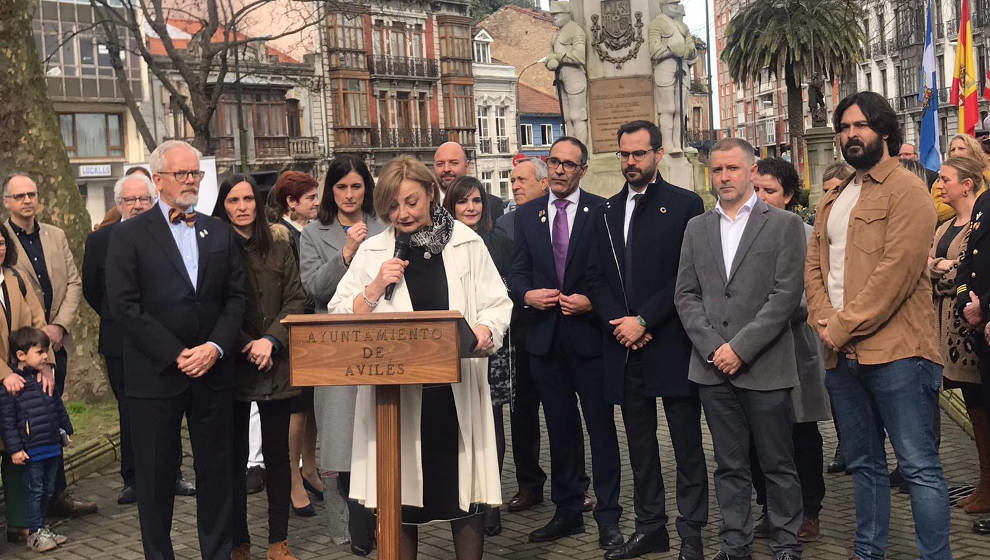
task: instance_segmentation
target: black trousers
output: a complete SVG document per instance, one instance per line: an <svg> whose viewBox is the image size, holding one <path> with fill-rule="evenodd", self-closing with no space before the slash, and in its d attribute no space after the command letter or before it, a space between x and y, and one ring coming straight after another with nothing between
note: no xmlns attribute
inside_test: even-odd
<svg viewBox="0 0 990 560"><path fill-rule="evenodd" d="M117 402L119 415L120 437L120 472L122 480L125 486L133 487L135 483L134 476L134 464L132 444L131 424L128 412L128 400L125 396L122 359L118 357L105 357L110 385Z"/></svg>
<svg viewBox="0 0 990 560"><path fill-rule="evenodd" d="M794 459L801 488L804 517L815 518L819 516L826 491L824 475L823 440L816 421L793 424ZM750 456L753 484L757 498L757 503L763 506L766 502L766 480L758 459L755 441L750 437Z"/></svg>
<svg viewBox="0 0 990 560"><path fill-rule="evenodd" d="M55 381L54 395L61 399L64 392L65 383L67 375L67 353L64 347L55 352L54 382ZM53 501L59 499L67 487L67 483L64 468L64 453L57 460L55 480L52 496Z"/></svg>
<svg viewBox="0 0 990 560"><path fill-rule="evenodd" d="M192 448L197 486L197 524L201 555L204 560L229 560L232 547L232 442L233 426L232 395L230 391L214 391L203 380L197 379L182 393L173 397L151 398L128 398L132 432L142 436L133 439L136 490L143 548L147 560L171 560L175 558L170 536L174 503L175 482L179 465L181 420L186 416Z"/></svg>
<svg viewBox="0 0 990 560"><path fill-rule="evenodd" d="M539 464L541 441L541 435L539 417L540 401L538 391L531 377L528 355L521 351L517 354L521 357L516 362L516 383L515 400L512 404L510 413L511 431L511 443L518 487L520 491L527 491L542 495L547 476ZM510 334L516 339L514 330L510 330ZM518 348L522 349L522 341L518 341Z"/></svg>
<svg viewBox="0 0 990 560"><path fill-rule="evenodd" d="M265 469L265 487L268 503L269 545L287 540L291 485L288 436L291 405L291 399L257 401L261 426L262 447ZM250 542L247 520L246 465L249 453L249 433L251 402L235 401L233 405L233 460L232 465L233 519L233 547Z"/></svg>
<svg viewBox="0 0 990 560"><path fill-rule="evenodd" d="M775 556L788 551L800 555L803 547L796 537L802 521L802 507L799 482L793 457L792 428L793 415L790 390L759 391L738 388L726 382L719 385L700 386L699 393L712 439L717 466L714 476L715 494L723 519L720 532L721 550L731 556L748 557L751 553L753 521L751 516L752 486L749 441L752 435L768 482L768 518L771 529L771 550Z"/></svg>
<svg viewBox="0 0 990 560"><path fill-rule="evenodd" d="M339 472L337 476L337 490L346 502L348 510L348 529L352 545L356 546L365 550L370 550L375 537L376 527L376 520L374 512L349 497L350 483L350 472Z"/></svg>
<svg viewBox="0 0 990 560"><path fill-rule="evenodd" d="M634 480L634 505L636 516L636 532L649 533L666 528L668 518L665 507L665 489L661 471L660 450L657 438L657 398L645 392L643 364L636 353L631 353L625 371L623 403L621 407L629 449L629 454ZM701 417L701 404L697 395L685 397L663 397L662 402L669 429L676 466L676 500L679 513L676 522L678 533L683 538L700 537L701 528L708 522L708 491L706 463L702 446Z"/></svg>
<svg viewBox="0 0 990 560"><path fill-rule="evenodd" d="M557 515L567 517L580 516L586 486L583 477L585 471L583 433L578 407L579 398L590 441L592 462L592 481L597 499L594 516L600 526L617 524L621 514L619 503L620 464L613 408L604 399L602 378L603 367L600 357L590 358L581 357L564 341L557 341L556 336L551 352L545 356L531 356L531 371L542 402L549 435L551 460L551 497L557 508Z"/></svg>

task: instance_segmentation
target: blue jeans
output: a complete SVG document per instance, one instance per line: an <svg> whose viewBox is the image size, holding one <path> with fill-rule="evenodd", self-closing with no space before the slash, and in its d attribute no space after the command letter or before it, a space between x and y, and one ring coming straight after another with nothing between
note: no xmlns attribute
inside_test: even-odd
<svg viewBox="0 0 990 560"><path fill-rule="evenodd" d="M855 360L840 357L837 367L828 371L825 380L835 411L837 425L842 437L842 453L854 477L854 494L857 517L855 540L855 556L863 560L883 560L889 533L890 493L884 437L889 437L910 492L917 548L922 560L952 560L949 544L950 518L947 487L935 442L933 422L942 372L941 366L924 359L912 358L876 365L861 365Z"/></svg>
<svg viewBox="0 0 990 560"><path fill-rule="evenodd" d="M23 477L23 481L27 492L27 517L29 528L32 533L45 525L45 517L49 500L53 493L55 486L56 473L61 460L61 456L44 459L36 462L30 461L25 465Z"/></svg>

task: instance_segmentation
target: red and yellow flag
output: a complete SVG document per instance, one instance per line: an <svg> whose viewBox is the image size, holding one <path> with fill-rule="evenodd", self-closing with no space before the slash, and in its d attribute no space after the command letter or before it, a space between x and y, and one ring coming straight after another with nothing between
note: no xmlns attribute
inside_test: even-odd
<svg viewBox="0 0 990 560"><path fill-rule="evenodd" d="M950 102L958 107L959 132L975 136L975 127L979 120L977 92L977 74L973 45L972 29L969 12L968 0L962 0L960 27L958 37L958 43L955 55L955 63L953 79L950 97Z"/></svg>

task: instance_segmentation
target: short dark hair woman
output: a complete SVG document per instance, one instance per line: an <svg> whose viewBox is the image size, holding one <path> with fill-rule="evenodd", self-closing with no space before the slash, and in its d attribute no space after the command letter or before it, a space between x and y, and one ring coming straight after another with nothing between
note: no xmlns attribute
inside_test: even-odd
<svg viewBox="0 0 990 560"><path fill-rule="evenodd" d="M374 215L372 204L374 184L371 174L363 160L351 155L341 155L330 162L316 219L305 227L300 237L300 268L303 285L317 312L323 313L359 247L368 236L380 233L385 228ZM336 487L348 504L351 551L358 555L367 555L373 547L375 526L370 511L349 498L351 451L356 387L315 387L313 394L315 421L320 437L320 463L324 472L337 472Z"/></svg>
<svg viewBox="0 0 990 560"><path fill-rule="evenodd" d="M303 313L305 298L286 226L268 224L257 185L250 176L234 174L221 181L213 215L234 227L243 260L248 298L240 339L241 352L236 358L238 384L235 391L234 413L233 508L234 528L232 560L250 560L250 540L247 523L245 466L248 456L251 402L257 402L262 428L262 451L266 468L266 490L268 494L269 559L295 560L288 550L287 534L290 499L289 425L290 401L300 392L290 384L288 361L288 331L280 322L286 315Z"/></svg>

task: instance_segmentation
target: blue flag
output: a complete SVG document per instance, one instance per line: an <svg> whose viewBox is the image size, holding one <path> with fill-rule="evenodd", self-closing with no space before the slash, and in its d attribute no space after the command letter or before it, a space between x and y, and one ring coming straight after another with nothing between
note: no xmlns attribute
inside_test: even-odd
<svg viewBox="0 0 990 560"><path fill-rule="evenodd" d="M918 149L921 163L928 169L934 171L939 171L941 166L941 159L938 122L938 115L939 101L938 97L936 60L934 50L932 27L932 18L931 1L928 0L927 7L925 42L919 92L919 102L923 105L921 124L920 139Z"/></svg>

